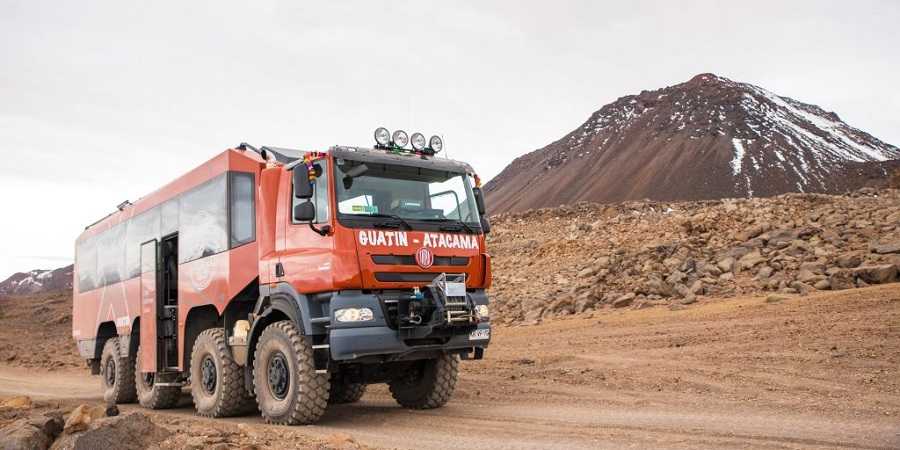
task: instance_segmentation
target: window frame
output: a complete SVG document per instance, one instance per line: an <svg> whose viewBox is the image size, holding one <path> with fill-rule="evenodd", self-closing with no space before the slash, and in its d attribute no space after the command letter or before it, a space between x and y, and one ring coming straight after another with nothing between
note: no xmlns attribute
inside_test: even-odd
<svg viewBox="0 0 900 450"><path fill-rule="evenodd" d="M228 250L233 249L256 241L257 226L256 201L256 186L255 173L251 172L233 171L229 171L228 176L226 189L227 203L227 218L228 240L229 241ZM251 187L250 198L251 232L249 239L241 241L235 241L233 238L233 228L234 190L234 186L235 180L240 177L249 178Z"/></svg>

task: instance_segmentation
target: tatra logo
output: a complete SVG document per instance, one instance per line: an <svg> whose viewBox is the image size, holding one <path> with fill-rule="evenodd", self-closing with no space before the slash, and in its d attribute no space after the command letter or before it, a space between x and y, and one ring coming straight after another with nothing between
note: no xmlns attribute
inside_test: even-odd
<svg viewBox="0 0 900 450"><path fill-rule="evenodd" d="M479 247L477 236L473 235L446 234L444 233L427 233L423 233L422 246L430 248L463 249L478 249ZM360 245L367 246L382 246L409 247L408 232L395 231L362 230L358 232L358 241Z"/></svg>
<svg viewBox="0 0 900 450"><path fill-rule="evenodd" d="M419 266L423 269L427 269L431 267L434 261L434 257L432 253L428 248L422 247L416 251L415 256L416 261Z"/></svg>

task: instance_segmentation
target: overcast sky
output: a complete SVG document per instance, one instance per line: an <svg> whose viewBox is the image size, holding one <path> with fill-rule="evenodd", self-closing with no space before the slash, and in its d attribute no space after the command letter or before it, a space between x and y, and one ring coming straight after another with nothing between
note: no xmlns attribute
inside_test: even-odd
<svg viewBox="0 0 900 450"><path fill-rule="evenodd" d="M703 71L758 85L838 113L847 122L893 144L900 144L900 32L900 1L609 2L373 2L242 2L0 1L0 201L0 280L16 271L58 267L71 262L74 240L84 227L114 209L119 202L140 197L224 149L242 142L321 150L335 144L370 145L375 126L444 135L448 155L471 163L485 180L495 175L514 157L546 145L580 125L593 111L621 96L680 83Z"/></svg>

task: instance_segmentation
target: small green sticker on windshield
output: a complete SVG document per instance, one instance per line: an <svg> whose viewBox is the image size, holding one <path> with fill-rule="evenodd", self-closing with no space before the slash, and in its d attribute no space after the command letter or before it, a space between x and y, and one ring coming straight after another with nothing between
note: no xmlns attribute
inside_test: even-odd
<svg viewBox="0 0 900 450"><path fill-rule="evenodd" d="M374 205L352 205L352 212L356 213L357 212L361 213L376 214L378 213L378 207Z"/></svg>

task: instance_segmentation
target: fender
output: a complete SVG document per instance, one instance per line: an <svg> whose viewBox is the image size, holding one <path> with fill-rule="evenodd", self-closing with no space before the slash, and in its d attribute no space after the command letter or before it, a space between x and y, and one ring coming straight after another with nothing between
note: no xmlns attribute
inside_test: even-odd
<svg viewBox="0 0 900 450"><path fill-rule="evenodd" d="M327 335L326 324L312 319L330 316L329 301L331 293L308 296L297 292L289 283L281 282L270 285L260 285L259 290L259 297L253 309L251 327L249 332L248 349L242 361L236 358L236 362L245 367L245 382L248 388L252 390L252 364L255 347L262 330L269 324L285 317L294 322L305 336Z"/></svg>

